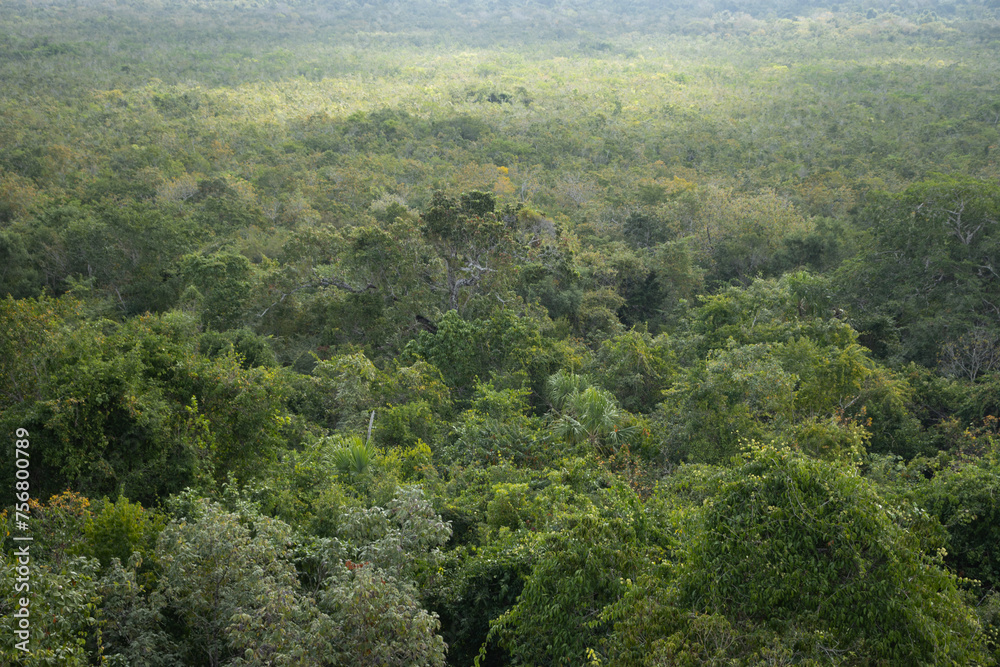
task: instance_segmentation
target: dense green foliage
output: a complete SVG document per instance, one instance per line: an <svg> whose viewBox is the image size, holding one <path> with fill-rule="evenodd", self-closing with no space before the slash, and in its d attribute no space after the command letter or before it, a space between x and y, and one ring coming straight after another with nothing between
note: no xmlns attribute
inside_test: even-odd
<svg viewBox="0 0 1000 667"><path fill-rule="evenodd" d="M999 17L995 3L621 2L435 2L7 0L0 16L0 424L7 437L0 476L6 490L28 473L31 499L0 508L0 661L4 664L142 666L413 665L996 664L1000 656L1000 191ZM30 652L15 646L19 607L19 511L30 524ZM28 432L28 456L12 455L17 429Z"/></svg>

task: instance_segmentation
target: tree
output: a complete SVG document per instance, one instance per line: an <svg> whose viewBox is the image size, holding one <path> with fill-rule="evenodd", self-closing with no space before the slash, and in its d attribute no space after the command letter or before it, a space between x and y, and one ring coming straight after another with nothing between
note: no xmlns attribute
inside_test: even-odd
<svg viewBox="0 0 1000 667"><path fill-rule="evenodd" d="M642 660L679 664L712 661L757 661L769 655L835 664L974 663L985 661L982 627L965 600L956 576L944 569L939 544L908 528L922 520L922 511L906 503L895 505L851 467L812 459L781 445L751 445L737 470L717 477L703 504L673 513L674 534L680 537L672 558L652 567L603 617L616 623L608 648L621 664L646 664Z"/></svg>
<svg viewBox="0 0 1000 667"><path fill-rule="evenodd" d="M701 210L704 237L702 241L711 271L708 278L723 284L733 280L747 286L757 275L772 275L782 244L786 238L807 229L807 222L786 199L769 190L756 195L746 195L735 192L710 189L706 194Z"/></svg>
<svg viewBox="0 0 1000 667"><path fill-rule="evenodd" d="M158 535L163 529L167 519L161 513L145 509L138 503L132 503L124 496L114 502L106 500L100 503L99 510L91 513L84 526L85 544L79 547L82 551L98 559L104 569L108 568L115 557L121 562L128 563L135 553L140 560L152 561Z"/></svg>
<svg viewBox="0 0 1000 667"><path fill-rule="evenodd" d="M467 401L474 390L478 380L485 381L493 375L506 378L506 382L516 387L529 386L537 398L544 394L544 384L549 375L560 366L567 353L566 349L542 335L540 323L535 318L521 316L510 308L495 311L489 318L465 320L455 311L446 312L438 322L434 332L422 331L405 349L406 355L422 359L439 369L446 384L453 390L456 401Z"/></svg>
<svg viewBox="0 0 1000 667"><path fill-rule="evenodd" d="M437 616L422 609L415 598L390 575L371 564L358 564L334 582L332 580L320 596L320 605L336 623L333 639L336 647L336 664L348 667L377 667L386 666L443 667L445 663L446 644L437 632L440 626Z"/></svg>
<svg viewBox="0 0 1000 667"><path fill-rule="evenodd" d="M301 593L289 546L292 536L288 525L247 510L241 513L227 512L221 506L188 492L175 505L185 516L170 523L160 535L156 555L161 567L158 593L167 613L182 625L180 649L186 664L229 665L322 665L329 648L329 623L312 600Z"/></svg>
<svg viewBox="0 0 1000 667"><path fill-rule="evenodd" d="M254 268L246 257L232 252L218 252L210 255L200 254L190 254L180 258L179 271L183 282L195 288L201 296L201 315L206 328L222 331L240 326L248 319L248 305L253 287Z"/></svg>
<svg viewBox="0 0 1000 667"><path fill-rule="evenodd" d="M588 384L584 378L561 371L549 378L547 385L549 399L553 407L554 419L552 430L554 436L573 445L586 443L600 453L608 454L635 435L639 429L630 422L628 413L620 409L615 399L608 391Z"/></svg>
<svg viewBox="0 0 1000 667"><path fill-rule="evenodd" d="M433 575L441 556L440 549L451 535L451 528L435 511L419 486L398 487L393 498L383 507L377 506L347 510L342 518L338 536L343 541L348 553L355 561L372 563L381 570L394 576L401 586L413 586L419 581Z"/></svg>
<svg viewBox="0 0 1000 667"><path fill-rule="evenodd" d="M724 486L705 508L701 521L683 548L685 564L677 583L680 602L698 611L789 630L794 627L829 633L831 649L860 652L872 660L939 662L977 660L982 649L979 624L963 601L955 576L942 567L940 555L925 553L921 542L905 528L906 507L891 511L875 489L851 470L810 459L780 447L763 446L750 450L737 478Z"/></svg>
<svg viewBox="0 0 1000 667"><path fill-rule="evenodd" d="M445 309L457 310L468 298L460 302L461 295L477 288L487 280L497 280L512 246L511 227L506 218L516 221L516 216L497 216L495 198L487 193L475 191L460 195L458 202L440 192L435 193L428 211L421 218L425 237L436 250L445 266Z"/></svg>
<svg viewBox="0 0 1000 667"><path fill-rule="evenodd" d="M545 532L531 548L538 554L515 604L492 622L488 640L495 640L512 655L516 663L567 665L583 664L604 639L610 627L600 620L601 612L627 590L629 580L636 576L648 554L650 536L638 498L624 485L616 485L599 498L600 509L581 503L561 518L557 529ZM485 643L476 664L489 654Z"/></svg>
<svg viewBox="0 0 1000 667"><path fill-rule="evenodd" d="M184 664L179 653L180 645L166 631L167 622L162 605L162 599L155 590L151 591L142 582L136 570L144 564L139 554L134 554L124 567L119 559L113 558L98 583L97 589L102 598L101 609L105 620L102 636L109 665L141 665L145 667L179 667Z"/></svg>
<svg viewBox="0 0 1000 667"><path fill-rule="evenodd" d="M99 564L96 560L83 557L73 557L60 564L46 562L30 556L30 592L16 593L18 559L5 551L0 554L0 580L5 591L0 599L0 625L5 635L0 641L0 658L9 664L19 664L31 667L46 667L53 665L72 667L85 667L101 659L100 628L102 621L97 583ZM22 608L19 601L23 595L29 595L30 638L26 640L29 651L25 653L14 646L20 639L14 631L20 629L15 612Z"/></svg>
<svg viewBox="0 0 1000 667"><path fill-rule="evenodd" d="M654 337L634 330L603 341L594 356L592 372L601 385L609 389L621 403L623 408L632 412L651 412L662 399L662 391L667 387L675 369L675 354L668 344L666 336Z"/></svg>
<svg viewBox="0 0 1000 667"><path fill-rule="evenodd" d="M1000 186L966 177L939 175L913 185L899 194L873 193L859 216L872 238L855 258L847 262L838 273L838 287L858 312L859 328L864 329L867 321L878 321L880 314L891 317L902 341L904 357L930 367L936 366L942 353L946 370L975 376L993 348L976 339L983 328L992 328L1000 311Z"/></svg>
<svg viewBox="0 0 1000 667"><path fill-rule="evenodd" d="M206 236L190 219L170 215L146 202L114 201L86 205L71 203L44 209L25 231L32 257L30 262L45 279L45 283L58 294L70 288L74 281L89 281L95 293L107 299L121 315L130 316L148 311L160 312L170 308L177 296L177 286L173 280L176 261Z"/></svg>
<svg viewBox="0 0 1000 667"><path fill-rule="evenodd" d="M917 459L911 464L908 488L904 491L918 505L938 520L948 533L946 563L961 577L979 581L986 590L1000 591L1000 508L995 501L996 495L1000 490L1000 471L995 451L978 460L954 461L949 465L943 465L948 459L935 460Z"/></svg>
<svg viewBox="0 0 1000 667"><path fill-rule="evenodd" d="M41 493L54 493L69 486L92 495L127 496L146 503L197 482L211 485L231 472L244 479L265 465L284 441L280 433L285 424L283 375L274 368L246 368L234 353L212 359L199 356L197 326L189 315L178 313L134 318L121 325L104 320L91 322L29 316L25 323L6 330L14 337L2 345L19 347L22 360L9 368L16 379L2 418L28 429L36 446L32 479Z"/></svg>

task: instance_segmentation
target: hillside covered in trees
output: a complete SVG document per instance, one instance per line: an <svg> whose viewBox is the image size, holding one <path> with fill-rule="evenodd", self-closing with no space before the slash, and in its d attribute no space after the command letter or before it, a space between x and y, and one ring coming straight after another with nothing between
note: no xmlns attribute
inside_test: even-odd
<svg viewBox="0 0 1000 667"><path fill-rule="evenodd" d="M5 0L0 15L0 422L1 426L0 663L37 666L716 665L996 665L1000 656L1000 7L994 2L629 1L384 0Z"/></svg>

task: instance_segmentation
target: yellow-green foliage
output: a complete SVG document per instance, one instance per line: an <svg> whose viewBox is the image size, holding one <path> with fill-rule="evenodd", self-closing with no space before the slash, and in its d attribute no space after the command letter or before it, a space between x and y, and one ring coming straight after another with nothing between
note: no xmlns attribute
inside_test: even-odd
<svg viewBox="0 0 1000 667"><path fill-rule="evenodd" d="M107 567L113 558L117 558L123 564L128 563L133 553L138 553L142 561L150 561L155 548L156 539L166 522L166 518L161 513L145 509L138 503L131 503L126 497L121 497L116 501L104 501L98 512L90 514L84 526L84 535L87 541L85 551L100 561L102 566Z"/></svg>

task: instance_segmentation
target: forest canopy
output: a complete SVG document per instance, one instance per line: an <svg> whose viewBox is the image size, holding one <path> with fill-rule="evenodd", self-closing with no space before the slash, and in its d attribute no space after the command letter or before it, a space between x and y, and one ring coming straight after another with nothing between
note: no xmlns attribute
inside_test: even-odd
<svg viewBox="0 0 1000 667"><path fill-rule="evenodd" d="M29 665L397 665L996 664L1000 656L1000 166L1000 9L995 2L596 2L237 0L8 0L0 17L0 415L3 443L0 662Z"/></svg>

